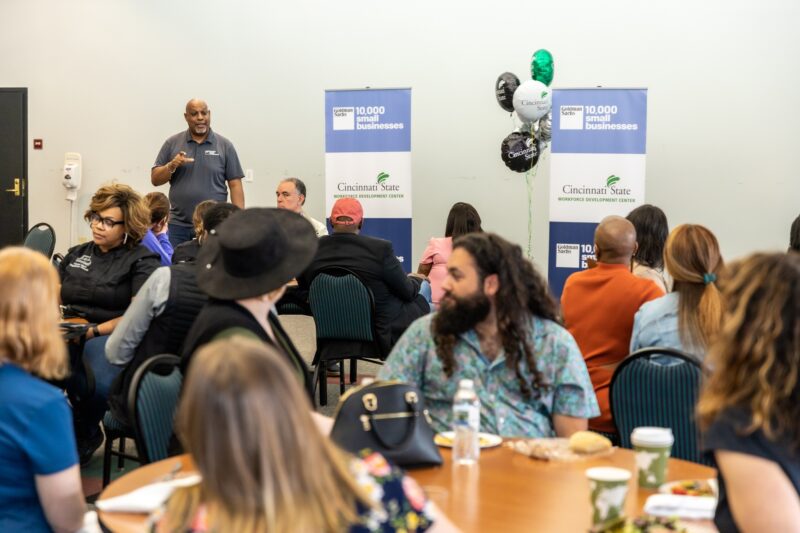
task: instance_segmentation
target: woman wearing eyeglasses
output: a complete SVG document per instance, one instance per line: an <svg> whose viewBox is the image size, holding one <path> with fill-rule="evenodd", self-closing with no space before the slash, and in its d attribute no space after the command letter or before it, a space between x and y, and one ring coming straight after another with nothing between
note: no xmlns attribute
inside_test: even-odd
<svg viewBox="0 0 800 533"><path fill-rule="evenodd" d="M114 183L100 187L93 196L84 217L91 227L92 241L71 248L59 267L61 282L61 301L65 308L65 316L79 316L94 324L87 332L83 358L92 369L95 382L95 396L89 399L82 398L75 410L76 426L81 463L85 464L102 442L103 437L98 425L107 407L106 399L111 382L122 369L109 364L105 358L104 348L107 337L113 330L138 290L160 263L159 256L140 244L150 225L149 211L141 196L128 185ZM71 348L72 372L81 377L80 350ZM68 389L73 396L81 396L81 381L73 379Z"/></svg>

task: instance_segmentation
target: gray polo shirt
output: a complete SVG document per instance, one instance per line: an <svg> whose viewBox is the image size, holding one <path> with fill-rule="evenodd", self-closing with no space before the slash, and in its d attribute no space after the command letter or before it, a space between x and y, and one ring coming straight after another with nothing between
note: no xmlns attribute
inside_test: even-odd
<svg viewBox="0 0 800 533"><path fill-rule="evenodd" d="M180 151L186 152L186 157L193 158L194 162L186 163L177 169L171 178L169 196L171 207L170 223L182 226L192 226L192 215L196 205L205 200L226 201L228 197L227 180L243 178L244 174L234 146L228 139L210 130L206 140L200 144L192 139L189 129L168 138L163 145L152 168L165 165Z"/></svg>

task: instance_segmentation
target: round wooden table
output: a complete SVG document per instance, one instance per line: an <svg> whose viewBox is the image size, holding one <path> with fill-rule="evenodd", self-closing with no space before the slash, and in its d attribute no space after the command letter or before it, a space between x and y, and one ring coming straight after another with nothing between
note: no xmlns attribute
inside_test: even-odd
<svg viewBox="0 0 800 533"><path fill-rule="evenodd" d="M412 470L408 472L423 488L431 499L465 532L503 531L508 532L587 532L591 526L591 507L589 499L589 485L584 473L586 469L595 466L615 466L635 472L635 456L631 450L617 449L610 456L568 463L546 462L528 458L503 447L482 450L479 464L471 467L451 465L449 449L443 449L444 466ZM120 495L157 480L172 471L180 464L182 472L194 472L194 466L189 456L184 455L141 467L112 482L102 493L99 499ZM100 519L109 530L121 533L146 531L147 517L140 514L110 513L98 511ZM668 480L715 478L717 472L712 468L681 460L669 459ZM635 474L630 482L626 508L629 517L641 514L646 500L655 490L639 489ZM715 531L710 521L690 523L695 531Z"/></svg>

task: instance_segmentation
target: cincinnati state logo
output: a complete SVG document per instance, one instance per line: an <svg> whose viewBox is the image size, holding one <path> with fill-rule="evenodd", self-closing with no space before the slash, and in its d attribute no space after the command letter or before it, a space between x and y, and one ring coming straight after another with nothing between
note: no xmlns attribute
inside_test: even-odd
<svg viewBox="0 0 800 533"><path fill-rule="evenodd" d="M612 174L606 180L606 186L608 187L612 187L620 181L621 179L620 177Z"/></svg>
<svg viewBox="0 0 800 533"><path fill-rule="evenodd" d="M378 184L382 184L389 180L390 176L388 173L381 171L377 176L377 182Z"/></svg>

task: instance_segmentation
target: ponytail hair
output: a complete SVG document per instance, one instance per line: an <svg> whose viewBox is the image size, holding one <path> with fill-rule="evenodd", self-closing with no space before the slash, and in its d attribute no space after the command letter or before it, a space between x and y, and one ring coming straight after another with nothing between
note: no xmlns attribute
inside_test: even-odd
<svg viewBox="0 0 800 533"><path fill-rule="evenodd" d="M684 345L705 349L720 330L723 312L722 299L716 281L724 267L717 240L711 231L700 225L685 224L675 228L668 236L665 247L665 261L667 269L674 279L674 291L679 293L678 316L679 334Z"/></svg>

